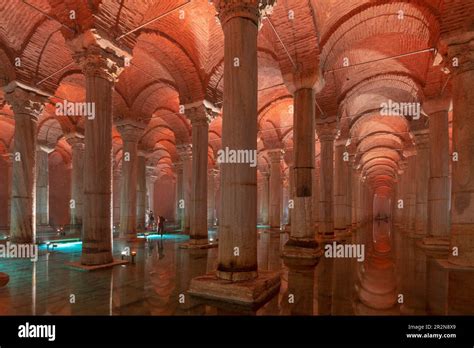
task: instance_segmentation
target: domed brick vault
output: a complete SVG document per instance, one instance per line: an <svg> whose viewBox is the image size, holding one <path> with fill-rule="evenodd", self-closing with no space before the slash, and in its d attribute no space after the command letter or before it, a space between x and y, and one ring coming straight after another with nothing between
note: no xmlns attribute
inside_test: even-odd
<svg viewBox="0 0 474 348"><path fill-rule="evenodd" d="M150 315L176 313L159 304L165 300L186 311L176 299L180 290L195 299L208 298L248 305L267 303L265 313L313 313L313 299L320 301L318 313L348 313L337 300L348 287L358 294L352 314L393 313L395 307L405 313L474 314L474 304L467 291L473 287L474 245L474 1L440 0L278 0L104 1L0 0L0 227L5 243L56 243L59 254L62 239L78 238L83 245L68 258L51 261L81 269L107 269L143 283L162 258L147 260L154 244L148 211L165 218L165 248L172 248L175 289L164 288L157 276L150 276L154 296L143 295L151 305ZM335 242L343 246L366 245L364 262L351 258L331 259L325 251ZM21 287L16 266L7 264L11 284L0 290L0 309L14 313L14 291L1 295L4 289ZM446 304L430 303L430 285L443 288ZM297 304L284 303L288 293L303 294ZM195 253L203 253L209 261L201 269ZM113 266L129 261L126 268L139 267L129 272ZM398 294L404 294L405 303L396 303ZM58 313L75 314L73 310L60 309ZM352 261L359 267L352 275ZM124 252L131 249L137 260ZM316 281L319 295L312 293ZM128 300L124 290L120 301ZM40 258L51 252L49 246Z"/></svg>

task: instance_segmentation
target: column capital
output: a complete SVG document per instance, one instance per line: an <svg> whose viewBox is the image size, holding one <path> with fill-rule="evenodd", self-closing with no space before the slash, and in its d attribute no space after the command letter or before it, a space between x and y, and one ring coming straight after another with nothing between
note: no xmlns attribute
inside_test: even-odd
<svg viewBox="0 0 474 348"><path fill-rule="evenodd" d="M247 18L254 22L258 26L260 26L260 19L265 17L273 12L273 6L276 5L276 0L242 0L238 1L232 0L215 0L215 6L222 26L226 25L226 22L235 17Z"/></svg>
<svg viewBox="0 0 474 348"><path fill-rule="evenodd" d="M182 174L183 172L183 163L181 162L174 162L173 165L174 168L176 173Z"/></svg>
<svg viewBox="0 0 474 348"><path fill-rule="evenodd" d="M316 125L316 130L318 137L320 141L331 141L335 140L336 135L338 130L337 131L337 126L336 117L330 117L332 118L321 120L317 120Z"/></svg>
<svg viewBox="0 0 474 348"><path fill-rule="evenodd" d="M281 161L285 152L283 149L270 149L272 150L268 150L267 154L270 159L271 163L276 163Z"/></svg>
<svg viewBox="0 0 474 348"><path fill-rule="evenodd" d="M192 159L192 144L181 144L176 146L177 151L180 158L183 162L183 160Z"/></svg>
<svg viewBox="0 0 474 348"><path fill-rule="evenodd" d="M140 139L143 134L145 127L145 125L139 122L129 119L124 119L116 122L116 127L120 134L124 142L136 142Z"/></svg>
<svg viewBox="0 0 474 348"><path fill-rule="evenodd" d="M38 151L42 151L48 154L49 154L55 150L55 144L52 144L44 140L38 140L36 146L36 150Z"/></svg>
<svg viewBox="0 0 474 348"><path fill-rule="evenodd" d="M198 102L194 103L185 105L186 115L191 122L192 126L207 126L217 117L217 113L210 109L205 106L204 102Z"/></svg>
<svg viewBox="0 0 474 348"><path fill-rule="evenodd" d="M13 81L4 87L6 101L12 108L14 114L30 115L33 120L37 121L44 109L45 104L49 95L46 93L38 89L30 87L17 81Z"/></svg>
<svg viewBox="0 0 474 348"><path fill-rule="evenodd" d="M474 70L474 31L471 30L455 35L443 38L443 42L447 45L447 62L445 63L445 67L455 74L459 74L467 71Z"/></svg>
<svg viewBox="0 0 474 348"><path fill-rule="evenodd" d="M84 149L84 135L78 132L73 132L65 134L65 139L72 148L75 148Z"/></svg>
<svg viewBox="0 0 474 348"><path fill-rule="evenodd" d="M219 174L220 170L215 168L212 168L208 169L208 175L214 177L215 177Z"/></svg>
<svg viewBox="0 0 474 348"><path fill-rule="evenodd" d="M71 40L68 43L73 52L73 59L82 67L83 73L87 76L93 76L105 79L111 82L115 82L125 66L126 61L131 59L131 54L120 48L110 41L100 36L95 29L90 29Z"/></svg>
<svg viewBox="0 0 474 348"><path fill-rule="evenodd" d="M436 113L441 112L448 112L452 107L452 99L449 97L442 96L444 97L431 98L424 101L422 107L425 112L426 113L430 116Z"/></svg>

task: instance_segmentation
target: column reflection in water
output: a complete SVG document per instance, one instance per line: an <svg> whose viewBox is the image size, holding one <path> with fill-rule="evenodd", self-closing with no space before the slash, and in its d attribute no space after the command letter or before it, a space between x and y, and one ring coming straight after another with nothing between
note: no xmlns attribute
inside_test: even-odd
<svg viewBox="0 0 474 348"><path fill-rule="evenodd" d="M395 270L395 266L391 249L391 240L390 235L391 227L391 223L390 219L374 219L373 223L362 229L357 233L368 234L373 238L365 238L365 262L358 263L357 278L355 286L358 299L354 305L355 315L395 315L399 313L397 302L397 287Z"/></svg>

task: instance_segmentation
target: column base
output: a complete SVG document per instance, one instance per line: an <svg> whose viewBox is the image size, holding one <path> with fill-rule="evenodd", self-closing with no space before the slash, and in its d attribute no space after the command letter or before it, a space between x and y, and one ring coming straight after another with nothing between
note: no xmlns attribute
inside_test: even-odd
<svg viewBox="0 0 474 348"><path fill-rule="evenodd" d="M218 278L215 274L210 274L192 279L188 293L193 296L199 297L211 300L222 301L233 304L245 306L258 307L269 301L272 297L278 293L280 286L280 273L276 272L260 271L255 279L234 282Z"/></svg>
<svg viewBox="0 0 474 348"><path fill-rule="evenodd" d="M191 239L187 242L179 244L179 248L182 249L205 249L214 248L218 246L218 243L214 242L212 243L206 238L204 239Z"/></svg>
<svg viewBox="0 0 474 348"><path fill-rule="evenodd" d="M283 246L282 257L285 263L290 266L294 264L308 266L308 267L317 265L322 255L322 251L317 241L313 239L292 239L291 236L287 243Z"/></svg>
<svg viewBox="0 0 474 348"><path fill-rule="evenodd" d="M431 251L448 252L449 250L450 245L450 241L449 237L429 236L428 236L421 239L418 244L422 249L430 250Z"/></svg>
<svg viewBox="0 0 474 348"><path fill-rule="evenodd" d="M101 264L84 264L80 262L69 262L65 263L65 265L73 269L81 271L94 271L113 267L119 265L124 265L129 263L129 261L117 259L112 259L112 261L107 263Z"/></svg>
<svg viewBox="0 0 474 348"><path fill-rule="evenodd" d="M6 286L8 283L10 279L8 274L1 272L0 273L0 288Z"/></svg>

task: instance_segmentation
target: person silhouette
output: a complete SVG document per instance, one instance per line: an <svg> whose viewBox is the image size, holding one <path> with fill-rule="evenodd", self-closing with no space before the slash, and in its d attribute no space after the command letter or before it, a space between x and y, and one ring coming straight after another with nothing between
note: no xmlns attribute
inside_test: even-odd
<svg viewBox="0 0 474 348"><path fill-rule="evenodd" d="M160 214L158 224L158 234L159 232L161 234L161 238L163 236L164 228L164 223L166 219L162 216Z"/></svg>

